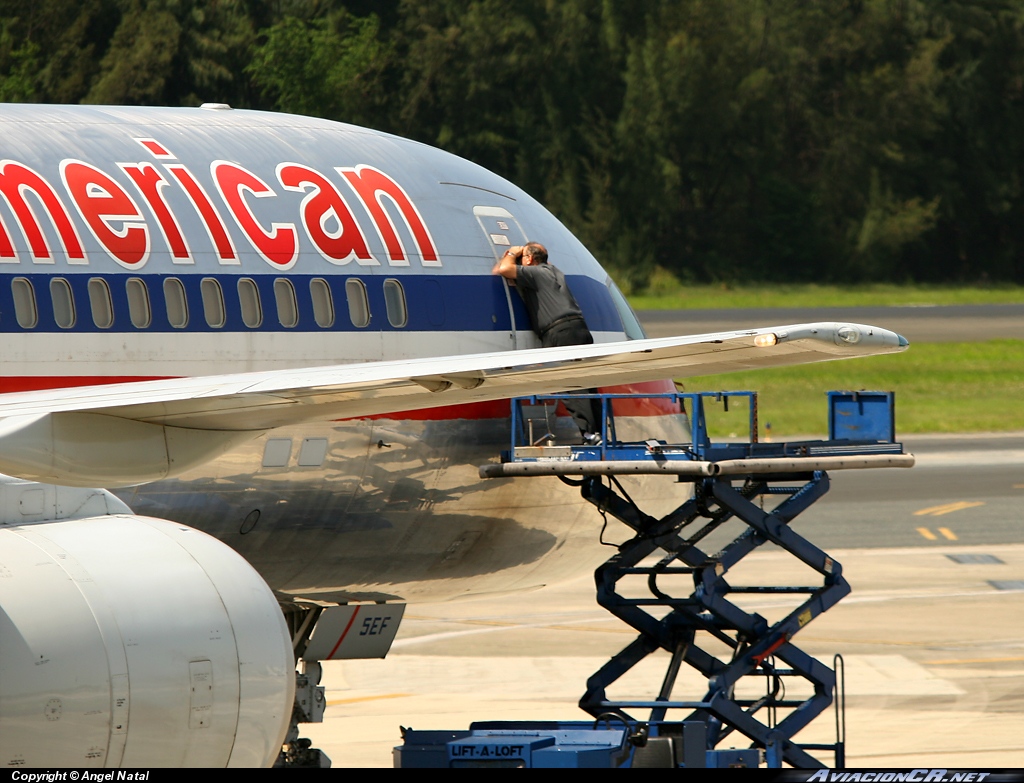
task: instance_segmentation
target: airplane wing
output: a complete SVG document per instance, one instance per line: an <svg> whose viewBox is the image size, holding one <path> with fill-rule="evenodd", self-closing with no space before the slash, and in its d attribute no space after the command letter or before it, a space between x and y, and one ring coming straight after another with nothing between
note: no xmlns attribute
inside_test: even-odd
<svg viewBox="0 0 1024 783"><path fill-rule="evenodd" d="M305 421L342 419L576 389L789 365L903 351L909 344L902 336L877 327L840 323L814 323L721 333L554 348L245 373L6 394L0 397L0 471L23 478L84 486L123 486L178 474L267 429Z"/></svg>

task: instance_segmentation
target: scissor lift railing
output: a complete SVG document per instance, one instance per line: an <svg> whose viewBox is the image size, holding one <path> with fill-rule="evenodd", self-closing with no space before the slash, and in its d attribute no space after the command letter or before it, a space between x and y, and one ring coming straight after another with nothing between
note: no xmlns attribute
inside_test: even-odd
<svg viewBox="0 0 1024 783"><path fill-rule="evenodd" d="M691 736L683 743L683 732L701 731L707 751L736 731L764 752L767 765L822 766L809 750L832 750L836 766L844 766L844 740L838 733L834 744L800 745L792 739L834 701L836 671L794 646L796 634L851 591L839 563L794 530L789 524L829 490L828 469L912 466L913 460L891 436L857 440L835 437L835 415L830 418L830 440L764 444L757 440L757 405L755 392L681 393L662 395L593 395L601 401L603 443L599 446L539 446L526 442L529 435L517 410L523 404L544 406L567 395L547 395L513 401L513 442L501 465L481 466L481 476L556 475L580 487L582 497L635 532L595 574L598 603L638 631L639 636L591 677L579 706L596 718L613 714L633 725L644 721L653 736L678 736L678 748L693 744ZM655 440L629 444L615 439L614 400L640 396L666 397L690 407L691 443L673 444ZM815 572L814 584L735 586L726 579L744 557L770 541ZM617 475L669 473L694 486L691 496L670 513L657 518L645 513L618 481ZM605 690L646 657L661 649L672 656L658 693L646 702L608 699ZM708 398L727 403L738 396L749 400L749 440L714 444L708 434L704 406ZM845 432L874 431L871 419L892 417L892 394L832 392L829 399L833 410L852 398L869 408L864 425L844 421ZM800 604L774 622L741 607L731 598L750 595L800 595ZM677 700L671 696L683 662L707 677L707 690L696 700ZM704 550L701 543L730 519L742 521L744 530L716 553ZM737 698L737 686L750 677L765 678L765 693L755 698ZM687 595L672 595L664 584L675 576L693 581ZM810 696L794 697L785 683L798 679L810 685ZM645 578L648 595L629 595L625 587L637 577ZM783 498L766 512L764 500L772 495ZM653 565L645 561L660 550L662 557ZM633 715L638 710L649 710L646 720ZM709 650L716 645L726 651L717 655Z"/></svg>
<svg viewBox="0 0 1024 783"><path fill-rule="evenodd" d="M757 393L748 391L692 393L682 392L646 394L625 393L575 394L571 397L598 400L600 405L600 432L604 449L598 449L604 459L609 453L609 444L616 450L629 450L631 444L620 441L616 437L613 409L615 400L663 400L679 406L680 413L686 400L690 403L693 414L690 418L691 430L691 444L710 444L704 412L704 400L709 399L722 403L724 411L728 412L730 399L745 398L749 404L748 427L752 442L756 443L758 430ZM535 395L513 400L511 416L512 434L512 459L527 446L536 446L538 439L535 432L529 429L532 420L524 416L524 406L553 406L571 396L564 394L550 395ZM576 452L593 457L593 450ZM645 444L632 444L635 448Z"/></svg>

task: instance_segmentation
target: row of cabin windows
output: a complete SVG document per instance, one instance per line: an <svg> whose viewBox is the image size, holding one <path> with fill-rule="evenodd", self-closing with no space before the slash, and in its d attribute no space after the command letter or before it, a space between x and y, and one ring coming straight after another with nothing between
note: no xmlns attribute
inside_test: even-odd
<svg viewBox="0 0 1024 783"><path fill-rule="evenodd" d="M114 324L114 308L109 284L105 278L90 278L87 287L91 316L96 328L107 329ZM11 283L17 322L25 330L38 326L39 317L34 284L29 278L17 277ZM130 321L139 330L151 326L153 313L147 281L132 277L125 281ZM70 329L76 324L77 316L74 293L67 278L52 278L49 287L55 322L61 328ZM172 327L182 329L189 325L189 310L185 287L179 278L170 277L163 280L164 304L168 321ZM200 289L204 317L207 325L215 329L224 327L227 321L223 287L218 279L208 277L201 280ZM264 315L259 288L253 278L239 278L236 284L242 320L246 327L257 328L263 324ZM299 307L293 282L286 278L276 278L273 287L277 318L282 327L293 328L299 324ZM353 327L362 328L369 325L371 316L367 287L360 279L350 278L344 283L349 317ZM335 311L332 291L326 279L316 278L309 282L315 323L322 328L331 328L335 322ZM408 311L404 288L397 279L385 279L383 287L387 317L393 328L404 328L408 322Z"/></svg>

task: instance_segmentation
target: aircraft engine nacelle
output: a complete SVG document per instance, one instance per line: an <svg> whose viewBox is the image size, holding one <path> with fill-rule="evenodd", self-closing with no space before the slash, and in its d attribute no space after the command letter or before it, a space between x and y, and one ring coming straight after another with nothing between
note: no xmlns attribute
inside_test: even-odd
<svg viewBox="0 0 1024 783"><path fill-rule="evenodd" d="M204 533L163 520L120 514L59 521L0 525L0 766L55 767L166 767L269 766L279 754L293 708L295 670L291 640L276 599L261 577L232 549Z"/></svg>

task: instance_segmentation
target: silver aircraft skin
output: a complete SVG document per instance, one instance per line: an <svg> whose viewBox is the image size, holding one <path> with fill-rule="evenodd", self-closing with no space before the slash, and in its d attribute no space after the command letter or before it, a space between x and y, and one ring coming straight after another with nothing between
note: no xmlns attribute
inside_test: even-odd
<svg viewBox="0 0 1024 783"><path fill-rule="evenodd" d="M274 719L245 736L240 712L219 750L195 751L220 697L197 703L195 684L224 679L207 653L176 651L189 667L181 688L191 719L180 731L164 714L145 725L147 687L134 672L146 664L127 633L120 597L126 589L155 612L188 612L165 593L175 574L158 576L163 549L141 540L163 520L209 534L256 568L271 603L432 602L537 588L595 566L596 517L574 489L552 479L480 481L476 470L510 446L509 396L596 386L672 392L672 377L903 350L907 342L883 329L847 324L813 324L649 341L608 274L572 234L523 190L474 164L424 145L375 131L309 118L210 107L181 109L9 105L0 109L0 329L5 334L0 399L0 471L15 478L0 525L0 577L13 573L8 593L0 587L0 646L34 664L0 663L0 762L10 765L259 764L274 760L286 722L292 685L254 680L252 715L272 712ZM69 620L52 608L33 613L16 598L45 584L32 555L16 555L25 540L47 553L75 584L110 582L85 604L105 603L117 621L59 644L97 650L95 702L109 707L74 707L53 680L26 675L59 657L48 629ZM566 275L596 338L594 347L540 350L518 295L490 269L505 247L540 240ZM620 435L687 440L685 415L663 401L621 403L616 411ZM130 586L98 573L120 557L141 565ZM176 646L189 621L150 632L152 648ZM288 633L275 630L274 678L291 665ZM237 659L232 675L244 693L242 635L236 628ZM255 639L268 611L265 603L244 622ZM137 548L119 544L122 531L146 528ZM574 443L571 420L559 417L554 435ZM646 490L672 497L672 481L663 479ZM83 745L81 726L95 726L95 738ZM37 656L33 632L52 646ZM73 531L96 526L86 543ZM112 538L93 555L97 535Z"/></svg>

